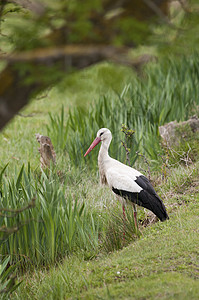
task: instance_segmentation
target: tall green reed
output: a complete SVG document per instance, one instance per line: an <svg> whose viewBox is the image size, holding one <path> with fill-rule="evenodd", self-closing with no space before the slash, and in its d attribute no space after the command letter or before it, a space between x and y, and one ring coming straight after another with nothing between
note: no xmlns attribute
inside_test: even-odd
<svg viewBox="0 0 199 300"><path fill-rule="evenodd" d="M87 207L83 199L83 193L72 187L73 175L65 169L72 167L79 174L89 172L97 169L97 150L92 152L85 160L83 155L101 127L108 127L112 131L113 139L110 148L110 155L125 162L126 155L121 143L122 137L121 125L125 124L130 128L135 130L134 139L130 146L131 150L130 155L131 162L135 163L137 156L136 151L140 151L157 163L161 152L158 127L166 122L173 120L184 120L191 114L195 106L199 104L199 55L195 54L180 61L169 59L166 64L150 65L146 70L146 77L141 79L132 79L132 83L125 86L123 92L111 99L105 96L100 98L94 105L84 108L73 109L66 115L63 108L59 115L50 114L50 121L48 127L48 134L51 138L56 149L59 168L63 168L64 175L62 179L57 175L57 170L49 170L49 172L33 173L29 165L27 169L23 166L18 173L7 176L4 168L0 173L0 194L1 206L11 208L19 208L26 205L35 197L36 201L36 207L18 214L15 219L8 217L0 217L0 226L12 227L16 224L21 226L19 231L9 236L1 246L1 254L5 256L10 255L12 261L17 261L20 257L24 261L34 265L48 264L71 252L82 251L89 256L95 255L102 246L102 242L109 234L115 244L115 248L119 247L118 242L117 230L118 219L109 224L110 216L104 212L104 218L99 218L95 211ZM60 163L65 154L69 159L67 168ZM114 245L106 244L107 249L114 249Z"/></svg>
<svg viewBox="0 0 199 300"><path fill-rule="evenodd" d="M17 268L17 264L12 266L9 265L10 257L8 257L1 262L0 263L0 298L1 300L10 299L10 295L11 295L13 291L15 291L22 282L23 281L17 282L16 281L16 275L14 274Z"/></svg>
<svg viewBox="0 0 199 300"><path fill-rule="evenodd" d="M34 196L36 199L36 205L33 209L22 212L13 218L8 214L1 218L1 226L5 226L9 228L16 226L20 226L20 230L10 235L1 245L1 255L4 256L10 255L12 261L17 261L21 259L27 263L35 265L47 264L53 262L59 258L72 252L82 250L92 252L97 251L98 245L98 223L93 221L92 213L87 211L85 207L84 202L78 199L78 195L72 194L72 192L67 186L67 179L63 185L55 172L48 172L48 176L43 170L40 176L31 173L30 168L27 173L23 166L18 174L10 179L6 175L2 177L2 181L1 206L4 207L16 209L29 203Z"/></svg>
<svg viewBox="0 0 199 300"><path fill-rule="evenodd" d="M131 160L134 164L137 158L136 151L140 151L146 155L149 159L156 160L160 159L160 153L162 153L160 146L159 132L158 127L170 121L175 120L179 121L187 119L192 113L194 107L199 104L199 54L197 52L191 56L182 58L178 60L175 58L168 58L166 64L164 60L158 64L150 64L145 71L145 78L134 78L131 83L125 86L121 95L116 95L115 98L101 97L95 104L90 106L86 109L80 108L76 108L72 110L66 115L61 110L61 118L58 115L50 116L50 122L48 128L48 132L54 140L60 140L55 146L59 148L60 143L65 146L61 149L66 151L72 163L77 167L83 168L86 162L87 168L96 169L97 150L91 152L85 161L83 155L95 136L99 128L104 127L108 127L112 132L114 138L110 148L110 154L121 161L125 161L125 153L121 146L121 125L125 124L130 128L135 130L134 140L131 146ZM64 114L64 122L56 121L62 119ZM65 131L64 137L60 132Z"/></svg>
<svg viewBox="0 0 199 300"><path fill-rule="evenodd" d="M14 263L20 260L20 266L22 269L33 266L48 265L57 261L70 253L81 253L87 260L98 254L100 250L110 251L110 247L107 247L106 242L112 234L110 231L110 224L111 208L105 210L104 207L98 208L93 205L87 204L85 200L85 195L81 189L76 188L70 184L68 186L68 178L66 177L61 182L55 168L47 171L43 171L39 174L33 173L29 165L27 170L23 165L18 173L9 178L5 172L5 167L1 177L2 185L0 199L1 207L12 208L12 211L26 206L35 197L35 207L22 211L16 215L10 215L8 209L5 215L0 217L0 225L9 228L19 227L18 232L13 232L8 236L4 240L0 245L0 252L2 257L10 256L10 262ZM121 232L120 226L123 229L123 223L118 221L119 217L114 219L111 225L111 231L116 232ZM118 249L118 238L112 242L111 249ZM132 236L125 240L127 244L134 236L134 226L129 225L131 227ZM129 224L132 224L132 219L130 219Z"/></svg>

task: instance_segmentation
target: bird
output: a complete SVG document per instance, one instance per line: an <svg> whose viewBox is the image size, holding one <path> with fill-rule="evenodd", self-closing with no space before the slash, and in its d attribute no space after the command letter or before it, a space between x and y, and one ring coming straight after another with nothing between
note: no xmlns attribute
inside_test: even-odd
<svg viewBox="0 0 199 300"><path fill-rule="evenodd" d="M124 213L124 206L129 200L132 204L136 204L145 208L151 211L162 221L169 219L165 206L163 202L156 192L149 180L141 173L137 170L131 167L126 165L115 159L110 157L108 152L109 148L112 138L112 134L110 130L106 128L102 128L98 130L96 137L84 155L84 157L90 153L93 149L95 147L101 142L101 145L98 156L98 164L100 177L100 181L102 185L108 185L114 194L116 194L123 204L123 215Z"/></svg>

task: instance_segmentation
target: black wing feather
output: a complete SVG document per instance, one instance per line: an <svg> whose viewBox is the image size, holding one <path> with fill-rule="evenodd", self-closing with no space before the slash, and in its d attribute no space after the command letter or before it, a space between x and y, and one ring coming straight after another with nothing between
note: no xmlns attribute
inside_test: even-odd
<svg viewBox="0 0 199 300"><path fill-rule="evenodd" d="M136 178L135 182L143 189L139 193L135 192L131 192L123 190L116 189L112 187L113 192L120 196L129 200L134 203L139 205L150 210L162 221L163 221L169 218L164 205L162 201L155 191L148 179L144 176L142 175Z"/></svg>
<svg viewBox="0 0 199 300"><path fill-rule="evenodd" d="M146 176L140 175L142 176L137 177L135 181L138 185L150 194L155 195L157 195L153 187L148 179L149 178L144 177Z"/></svg>

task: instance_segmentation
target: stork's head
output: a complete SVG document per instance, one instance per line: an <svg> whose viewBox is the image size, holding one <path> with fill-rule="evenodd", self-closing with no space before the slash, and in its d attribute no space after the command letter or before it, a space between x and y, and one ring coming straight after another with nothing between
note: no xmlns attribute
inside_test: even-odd
<svg viewBox="0 0 199 300"><path fill-rule="evenodd" d="M84 157L93 150L94 147L101 142L106 143L107 141L108 145L109 145L112 138L112 135L110 130L106 128L101 128L97 133L97 135L95 139L90 146L84 155Z"/></svg>
<svg viewBox="0 0 199 300"><path fill-rule="evenodd" d="M100 141L104 141L105 140L110 139L110 137L112 137L111 131L109 129L105 128L101 128L97 133L97 138L100 138Z"/></svg>

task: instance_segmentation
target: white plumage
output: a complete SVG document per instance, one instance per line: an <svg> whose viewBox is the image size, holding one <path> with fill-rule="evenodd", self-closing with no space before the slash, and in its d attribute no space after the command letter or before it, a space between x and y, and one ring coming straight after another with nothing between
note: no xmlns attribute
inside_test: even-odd
<svg viewBox="0 0 199 300"><path fill-rule="evenodd" d="M114 166L107 169L105 175L107 179L107 182L109 186L112 190L113 186L115 189L128 191L129 192L137 192L139 193L142 189L135 181L136 177L134 172L129 172L129 170L128 169L124 169L123 166L119 169L120 168L115 168L115 166ZM132 173L132 177L131 175L130 173Z"/></svg>
<svg viewBox="0 0 199 300"><path fill-rule="evenodd" d="M101 128L97 133L97 136L87 151L84 156L85 156L100 142L102 143L99 152L98 158L98 162L100 177L101 184L108 184L108 185L116 195L148 209L155 213L160 220L163 221L169 218L167 214L166 209L162 201L157 194L149 181L143 174L136 170L110 157L108 153L109 146L112 139L112 135L109 129L105 128Z"/></svg>

